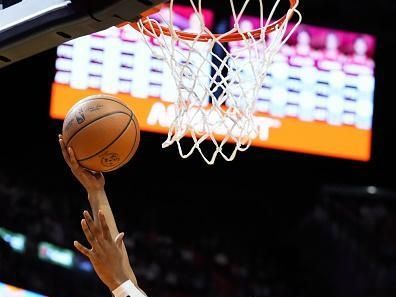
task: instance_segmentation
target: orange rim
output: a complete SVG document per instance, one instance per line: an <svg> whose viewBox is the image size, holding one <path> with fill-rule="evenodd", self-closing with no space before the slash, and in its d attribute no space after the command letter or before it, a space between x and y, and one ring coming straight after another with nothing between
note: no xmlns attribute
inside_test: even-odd
<svg viewBox="0 0 396 297"><path fill-rule="evenodd" d="M168 26L160 25L156 22L154 22L146 15L142 17L147 17L143 23L144 28L148 31L144 31L144 35L151 36L152 33L159 37L162 34L169 36L176 34L179 39L193 41L206 42L214 38L218 38L225 34L201 34L198 38L196 33L181 32L183 31L175 30L171 31ZM262 34L262 29L257 29L243 33L238 32L229 34L224 36L219 40L222 42L226 42L239 41L248 38L252 37L255 39L260 39ZM269 25L266 29L265 34L268 34L274 31L278 28L286 21L287 15L286 15L281 18L275 22ZM298 0L289 0L290 4L290 8L293 8L296 4ZM128 23L133 27L139 31L138 23Z"/></svg>

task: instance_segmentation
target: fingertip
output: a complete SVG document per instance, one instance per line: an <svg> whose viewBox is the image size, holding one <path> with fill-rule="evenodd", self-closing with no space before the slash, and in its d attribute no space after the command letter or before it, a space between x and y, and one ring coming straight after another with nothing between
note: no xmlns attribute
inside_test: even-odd
<svg viewBox="0 0 396 297"><path fill-rule="evenodd" d="M87 255L84 253L84 249L83 247L78 241L74 241L74 245L75 249L84 255Z"/></svg>
<svg viewBox="0 0 396 297"><path fill-rule="evenodd" d="M78 241L74 241L74 243L73 243L75 248L77 248L75 249L81 252L81 245Z"/></svg>
<svg viewBox="0 0 396 297"><path fill-rule="evenodd" d="M118 244L121 244L123 241L124 236L124 232L120 233L116 236L115 242Z"/></svg>

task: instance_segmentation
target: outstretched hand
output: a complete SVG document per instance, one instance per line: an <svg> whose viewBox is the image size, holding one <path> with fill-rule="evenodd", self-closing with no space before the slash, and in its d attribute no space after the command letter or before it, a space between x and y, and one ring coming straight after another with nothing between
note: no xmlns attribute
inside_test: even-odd
<svg viewBox="0 0 396 297"><path fill-rule="evenodd" d="M74 242L74 246L84 255L89 258L97 274L104 284L112 291L129 279L128 275L128 271L125 271L123 263L124 259L123 260L124 255L122 249L124 233L121 233L113 240L103 212L99 210L98 216L100 225L94 224L93 220L88 211L84 211L84 218L81 222L83 231L91 247L91 250L76 241Z"/></svg>
<svg viewBox="0 0 396 297"><path fill-rule="evenodd" d="M59 141L64 159L67 164L70 168L73 174L84 187L88 193L93 193L104 190L105 180L103 174L99 172L93 172L86 169L80 166L71 147L67 148L65 143L64 143L62 135L59 135Z"/></svg>

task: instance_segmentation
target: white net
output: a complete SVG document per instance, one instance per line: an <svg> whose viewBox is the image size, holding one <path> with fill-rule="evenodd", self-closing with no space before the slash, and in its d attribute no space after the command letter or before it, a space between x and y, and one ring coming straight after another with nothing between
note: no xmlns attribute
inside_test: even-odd
<svg viewBox="0 0 396 297"><path fill-rule="evenodd" d="M235 25L233 29L219 36L212 33L206 24L200 0L196 3L192 0L191 5L194 10L194 16L192 30L197 36L191 40L183 40L177 35L173 17L173 0L170 0L169 15L156 20L152 18L143 18L138 23L138 27L152 51L154 56L165 61L169 68L178 89L178 97L175 103L175 118L169 129L168 137L162 146L167 147L177 143L180 155L184 158L189 157L196 149L208 164L213 164L218 156L222 156L226 161L231 161L235 158L238 151L245 151L259 134L259 127L255 119L255 104L259 91L262 87L269 67L275 56L293 33L301 21L301 15L296 9L298 2L292 7L288 11L284 22L277 26L271 34L266 35L266 31L272 23L274 14L281 0L277 0L269 16L265 20L262 0L250 0L260 2L260 38L255 37L252 33L243 34L246 30L241 22L244 12L250 1L246 0L240 11L236 11L233 0L230 0L232 13ZM223 39L233 33L239 33L243 38L233 50L229 50ZM186 136L191 136L194 145L186 149L180 141ZM213 142L214 150L209 152L201 147L205 140ZM231 152L226 153L223 149L227 142L231 142L235 145ZM290 27L288 23L293 14L298 16L297 22ZM164 34L161 24L168 25L171 37ZM211 38L204 42L198 40L203 36L208 34ZM150 37L159 46L151 46ZM155 32L154 27L161 28L159 32Z"/></svg>

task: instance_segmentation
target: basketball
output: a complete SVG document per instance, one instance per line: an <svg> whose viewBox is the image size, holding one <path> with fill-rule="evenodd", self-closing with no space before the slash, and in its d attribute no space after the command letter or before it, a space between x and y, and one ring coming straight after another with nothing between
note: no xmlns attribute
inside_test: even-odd
<svg viewBox="0 0 396 297"><path fill-rule="evenodd" d="M89 170L100 172L109 172L120 168L130 161L136 152L140 141L140 132L137 119L132 111L119 99L112 96L100 94L88 97L81 100L74 105L67 114L64 121L62 132L65 145L72 148L80 165Z"/></svg>

